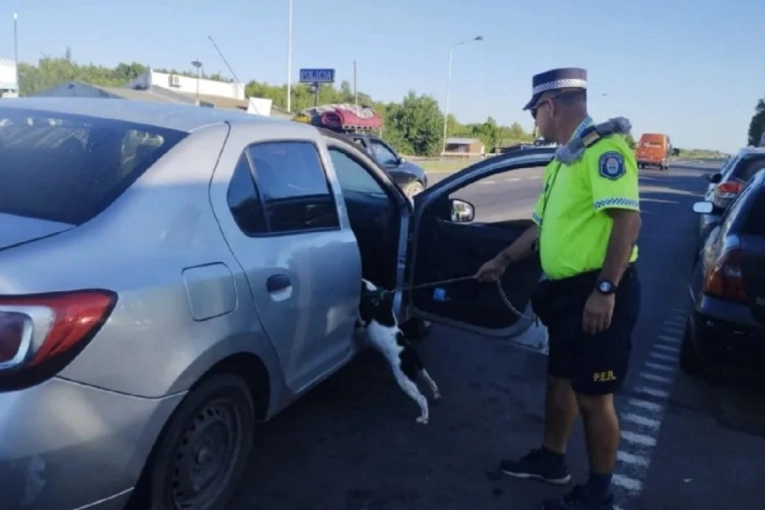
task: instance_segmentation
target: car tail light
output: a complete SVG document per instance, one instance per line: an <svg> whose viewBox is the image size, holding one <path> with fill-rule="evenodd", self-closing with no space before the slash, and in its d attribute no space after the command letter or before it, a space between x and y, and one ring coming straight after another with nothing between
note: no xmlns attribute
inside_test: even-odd
<svg viewBox="0 0 765 510"><path fill-rule="evenodd" d="M727 199L734 198L741 190L743 186L741 182L735 181L728 181L730 182L721 183L717 185L716 190L716 194L719 198L723 199Z"/></svg>
<svg viewBox="0 0 765 510"><path fill-rule="evenodd" d="M34 385L58 373L78 355L98 331L113 310L117 297L113 292L101 290L77 291L32 295L0 296L0 390L18 389Z"/></svg>
<svg viewBox="0 0 765 510"><path fill-rule="evenodd" d="M704 285L704 293L710 296L722 299L744 303L746 302L746 290L742 270L742 251L738 248L731 248L723 252L706 274Z"/></svg>

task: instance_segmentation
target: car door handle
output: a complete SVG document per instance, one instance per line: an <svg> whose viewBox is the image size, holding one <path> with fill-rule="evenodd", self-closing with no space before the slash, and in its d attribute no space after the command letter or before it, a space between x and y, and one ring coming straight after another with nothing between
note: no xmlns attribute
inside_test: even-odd
<svg viewBox="0 0 765 510"><path fill-rule="evenodd" d="M275 292L286 289L291 286L291 281L286 275L282 274L278 274L270 276L267 280L266 287L268 292Z"/></svg>

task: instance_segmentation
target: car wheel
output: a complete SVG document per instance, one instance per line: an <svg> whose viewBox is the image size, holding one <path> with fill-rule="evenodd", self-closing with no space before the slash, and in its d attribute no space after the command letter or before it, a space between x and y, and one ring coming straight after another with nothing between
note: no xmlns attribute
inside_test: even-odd
<svg viewBox="0 0 765 510"><path fill-rule="evenodd" d="M689 324L686 325L681 345L680 356L680 366L682 370L691 375L701 375L702 371L702 363L691 338Z"/></svg>
<svg viewBox="0 0 765 510"><path fill-rule="evenodd" d="M253 445L254 407L249 388L241 377L231 374L218 374L205 379L186 396L165 427L153 456L153 464L150 468L148 497L151 510L164 510L168 509L219 510L227 509L245 469Z"/></svg>
<svg viewBox="0 0 765 510"><path fill-rule="evenodd" d="M402 188L406 196L411 198L420 193L424 190L423 184L419 181L413 181L406 184Z"/></svg>

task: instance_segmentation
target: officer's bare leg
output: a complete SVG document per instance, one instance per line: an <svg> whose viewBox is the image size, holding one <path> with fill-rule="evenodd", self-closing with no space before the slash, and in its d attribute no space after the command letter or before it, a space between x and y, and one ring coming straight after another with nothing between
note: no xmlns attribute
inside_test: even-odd
<svg viewBox="0 0 765 510"><path fill-rule="evenodd" d="M546 449L559 454L565 454L571 430L579 412L579 407L576 396L571 386L571 380L548 376L545 405L545 420L544 445Z"/></svg>
<svg viewBox="0 0 765 510"><path fill-rule="evenodd" d="M577 396L584 423L585 435L590 467L590 476L587 485L591 497L598 501L606 501L609 496L611 483L620 437L618 417L614 405L613 394L608 394L595 396L578 394Z"/></svg>

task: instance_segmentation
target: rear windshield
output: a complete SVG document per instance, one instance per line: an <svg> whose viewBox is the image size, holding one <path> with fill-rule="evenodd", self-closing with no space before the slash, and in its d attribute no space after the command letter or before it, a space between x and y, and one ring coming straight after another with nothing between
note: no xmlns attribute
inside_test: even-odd
<svg viewBox="0 0 765 510"><path fill-rule="evenodd" d="M731 175L746 182L752 178L757 172L765 167L765 155L751 155L746 157L741 158L738 162Z"/></svg>
<svg viewBox="0 0 765 510"><path fill-rule="evenodd" d="M188 133L121 121L41 111L2 107L0 102L0 213L29 217L51 221L79 225L98 215L123 193L145 170L185 137Z"/></svg>

